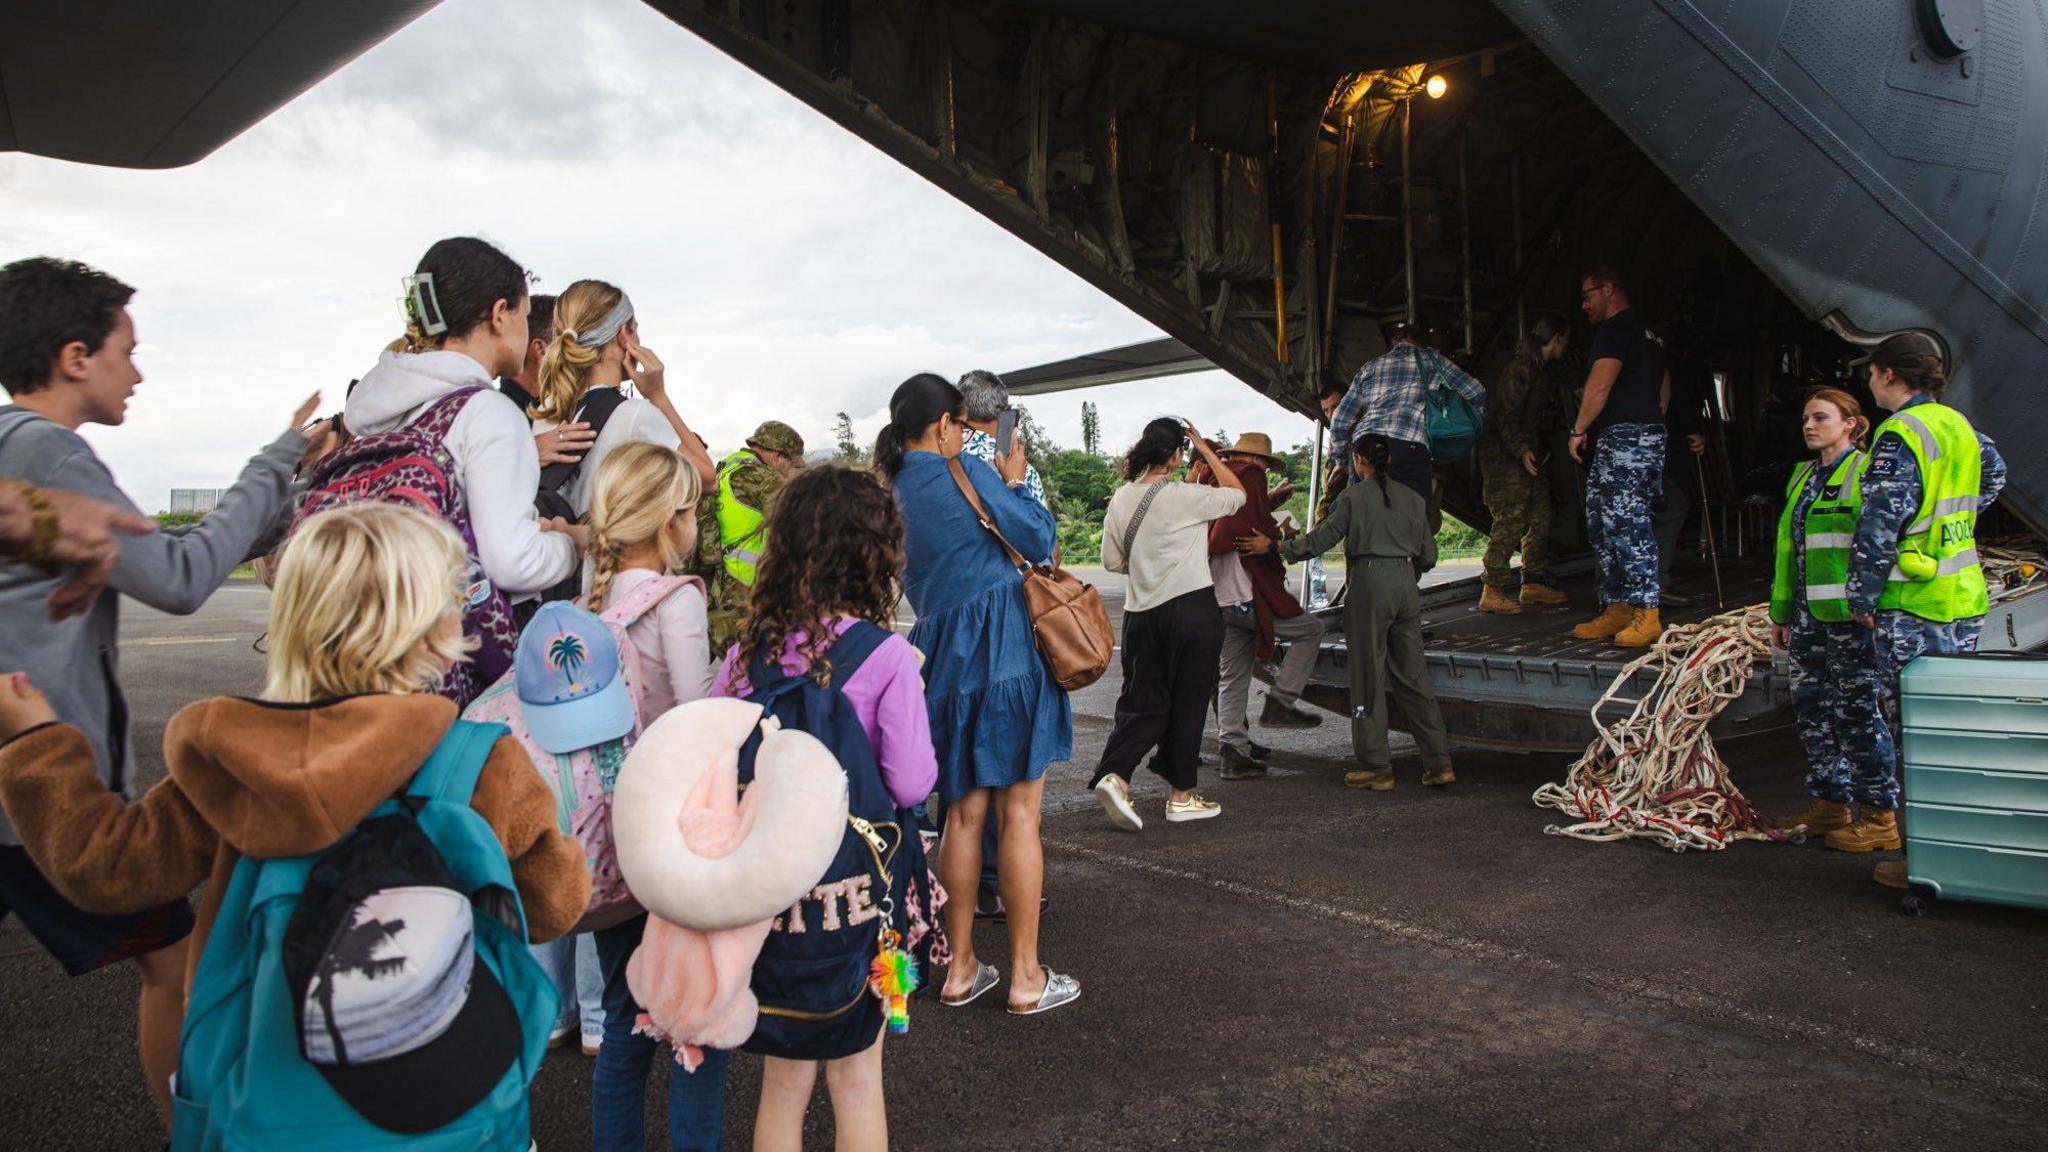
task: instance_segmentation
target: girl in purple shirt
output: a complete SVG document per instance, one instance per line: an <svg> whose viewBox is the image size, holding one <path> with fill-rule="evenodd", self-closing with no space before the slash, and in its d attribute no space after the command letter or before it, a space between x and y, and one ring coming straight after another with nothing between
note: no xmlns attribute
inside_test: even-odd
<svg viewBox="0 0 2048 1152"><path fill-rule="evenodd" d="M826 653L845 630L860 620L891 630L897 603L896 580L903 561L904 525L893 497L869 474L826 465L797 475L781 493L769 522L765 547L741 632L714 684L714 695L743 697L749 694L745 670L755 652L781 653L784 670L833 683ZM907 808L923 800L934 788L938 771L916 649L893 631L839 688L856 712L878 761L881 776L896 805ZM872 1045L854 1055L819 1062L764 1056L755 1138L757 1147L801 1147L804 1116L823 1063L839 1147L882 1148L888 1144L881 1070L880 1028Z"/></svg>

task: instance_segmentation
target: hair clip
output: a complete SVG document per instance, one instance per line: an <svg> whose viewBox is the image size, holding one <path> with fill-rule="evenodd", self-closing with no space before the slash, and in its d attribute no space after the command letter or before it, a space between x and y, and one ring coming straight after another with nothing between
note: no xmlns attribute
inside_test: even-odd
<svg viewBox="0 0 2048 1152"><path fill-rule="evenodd" d="M402 281L406 294L401 302L410 321L418 325L424 334L431 336L446 333L448 326L440 307L431 272L405 276Z"/></svg>

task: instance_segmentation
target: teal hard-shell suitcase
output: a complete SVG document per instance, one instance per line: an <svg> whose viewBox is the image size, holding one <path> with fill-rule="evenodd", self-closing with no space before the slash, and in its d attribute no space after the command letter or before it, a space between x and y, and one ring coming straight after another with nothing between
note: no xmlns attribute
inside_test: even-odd
<svg viewBox="0 0 2048 1152"><path fill-rule="evenodd" d="M1934 898L1970 900L2048 909L2048 658L2012 653L1984 653L1965 656L1925 656L1903 670L1901 702L1905 850L1910 891L1904 902L1908 912L1925 913Z"/></svg>

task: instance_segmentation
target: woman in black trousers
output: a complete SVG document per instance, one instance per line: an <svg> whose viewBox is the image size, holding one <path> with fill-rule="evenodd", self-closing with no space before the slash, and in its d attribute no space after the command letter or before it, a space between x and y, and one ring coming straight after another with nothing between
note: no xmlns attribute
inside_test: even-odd
<svg viewBox="0 0 2048 1152"><path fill-rule="evenodd" d="M1127 575L1122 652L1123 680L1113 729L1091 786L1114 825L1139 832L1144 824L1130 800L1129 781L1146 752L1153 751L1150 768L1171 785L1164 819L1174 823L1218 816L1221 806L1193 793L1207 712L1218 682L1223 625L1216 607L1208 559L1208 524L1239 509L1246 498L1242 485L1190 423L1170 417L1152 420L1123 462L1128 483L1111 498L1104 523L1103 558L1107 570ZM1217 487L1172 481L1190 444L1217 479Z"/></svg>

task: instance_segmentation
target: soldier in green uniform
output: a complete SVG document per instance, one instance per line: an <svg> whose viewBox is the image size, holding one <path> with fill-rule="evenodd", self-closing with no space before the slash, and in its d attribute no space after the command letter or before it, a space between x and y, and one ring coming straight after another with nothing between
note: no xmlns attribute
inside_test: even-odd
<svg viewBox="0 0 2048 1152"><path fill-rule="evenodd" d="M691 570L706 582L711 648L715 658L721 657L735 637L746 612L747 600L759 561L767 518L788 479L802 466L805 448L801 435L785 423L769 420L760 425L742 448L720 462L715 493L698 504L699 543Z"/></svg>
<svg viewBox="0 0 2048 1152"><path fill-rule="evenodd" d="M1484 484L1484 499L1492 522L1484 564L1480 611L1516 615L1523 605L1555 605L1567 603L1567 597L1550 585L1546 564L1551 512L1550 490L1542 459L1543 413L1552 400L1543 369L1563 357L1569 341L1569 328L1562 316L1547 312L1538 315L1497 385L1489 392L1490 417L1479 445L1479 458ZM1518 547L1523 559L1519 597L1508 594L1514 582L1509 562Z"/></svg>

